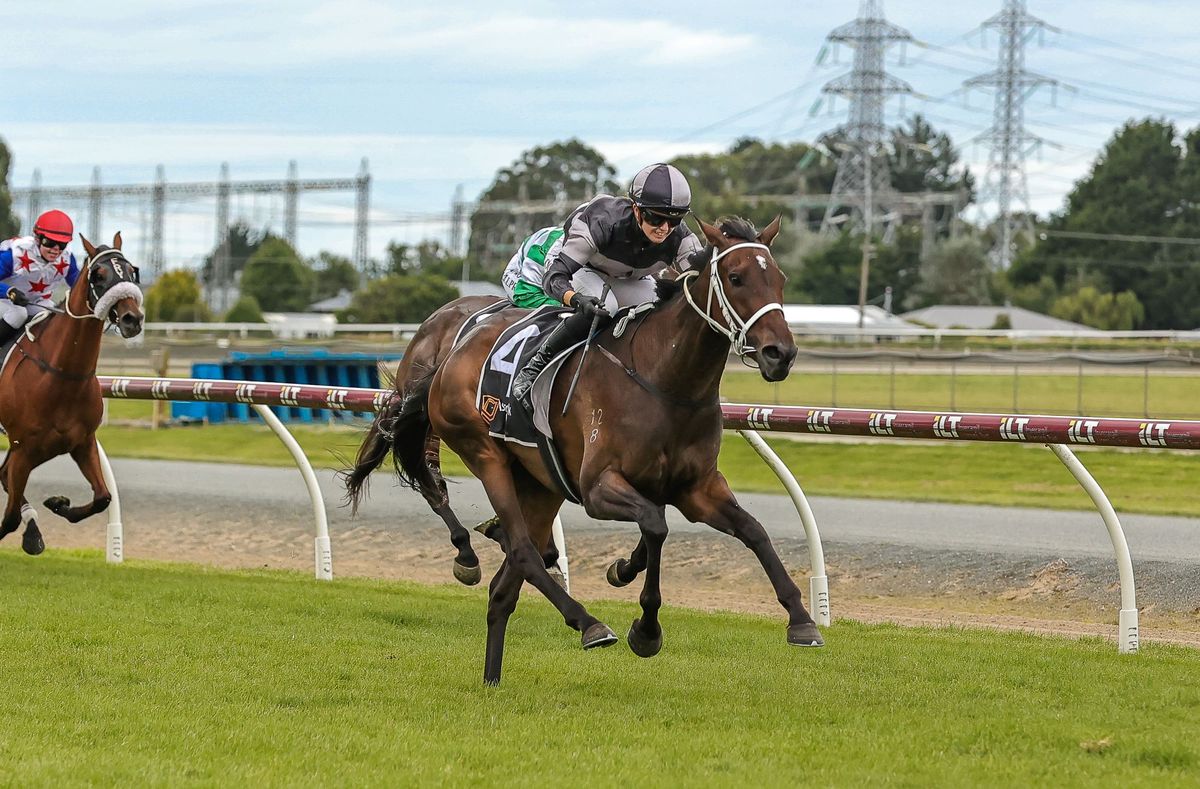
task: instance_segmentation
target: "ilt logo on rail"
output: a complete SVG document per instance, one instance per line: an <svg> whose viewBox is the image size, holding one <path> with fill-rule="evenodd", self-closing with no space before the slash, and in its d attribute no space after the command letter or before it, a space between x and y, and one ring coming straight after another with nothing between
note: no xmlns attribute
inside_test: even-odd
<svg viewBox="0 0 1200 789"><path fill-rule="evenodd" d="M195 382L192 387L193 398L198 401L209 401L211 397L212 382Z"/></svg>
<svg viewBox="0 0 1200 789"><path fill-rule="evenodd" d="M111 389L111 397L125 398L128 397L128 386L130 382L130 378L116 378L112 380Z"/></svg>
<svg viewBox="0 0 1200 789"><path fill-rule="evenodd" d="M892 426L894 421L899 416L895 413L887 413L879 412L877 413L871 413L869 419L869 430L872 435L879 435L894 436L895 434Z"/></svg>
<svg viewBox="0 0 1200 789"><path fill-rule="evenodd" d="M962 418L962 415L939 415L934 417L933 424L933 430L934 434L937 438L950 439L959 439L958 426Z"/></svg>
<svg viewBox="0 0 1200 789"><path fill-rule="evenodd" d="M1026 441L1025 429L1030 420L1024 417L1005 417L1000 420L999 430L1001 439L1012 441Z"/></svg>
<svg viewBox="0 0 1200 789"><path fill-rule="evenodd" d="M170 393L170 382L163 379L156 379L151 384L151 397L155 399L169 399Z"/></svg>
<svg viewBox="0 0 1200 789"><path fill-rule="evenodd" d="M1096 440L1094 436L1094 431L1098 424L1098 420L1088 420L1076 419L1070 421L1068 427L1068 438L1071 443L1091 444L1095 444Z"/></svg>
<svg viewBox="0 0 1200 789"><path fill-rule="evenodd" d="M298 398L302 387L295 385L281 387L279 398L282 405L289 406L298 406L299 402Z"/></svg>
<svg viewBox="0 0 1200 789"><path fill-rule="evenodd" d="M810 432L819 433L831 433L832 431L830 424L834 412L831 410L809 410L806 416L806 427Z"/></svg>
<svg viewBox="0 0 1200 789"><path fill-rule="evenodd" d="M1139 442L1142 446L1153 447L1167 447L1166 433L1169 428L1171 423L1152 423L1146 422L1139 425Z"/></svg>
<svg viewBox="0 0 1200 789"><path fill-rule="evenodd" d="M753 407L749 411L747 418L748 426L752 429L771 430L770 417L774 409L770 408Z"/></svg>

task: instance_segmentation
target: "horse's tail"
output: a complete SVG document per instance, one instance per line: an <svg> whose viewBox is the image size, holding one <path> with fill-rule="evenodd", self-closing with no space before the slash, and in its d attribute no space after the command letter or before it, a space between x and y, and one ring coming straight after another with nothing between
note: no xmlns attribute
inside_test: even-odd
<svg viewBox="0 0 1200 789"><path fill-rule="evenodd" d="M398 393L389 400L377 415L359 449L353 466L340 473L346 489L345 499L355 514L367 489L368 477L391 452L397 474L402 484L425 493L425 487L428 482L437 483L437 477L431 476L433 472L425 463L424 452L429 430L429 420L427 408L429 390L435 370L431 370L409 384L402 395Z"/></svg>

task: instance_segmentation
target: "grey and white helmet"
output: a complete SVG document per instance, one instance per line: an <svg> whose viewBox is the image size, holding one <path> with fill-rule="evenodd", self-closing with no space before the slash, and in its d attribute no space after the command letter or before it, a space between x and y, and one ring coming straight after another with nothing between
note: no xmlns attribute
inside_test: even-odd
<svg viewBox="0 0 1200 789"><path fill-rule="evenodd" d="M671 216L682 217L689 211L691 200L690 188L683 174L674 166L663 163L657 163L644 168L636 174L630 185L629 194L634 203L640 207Z"/></svg>

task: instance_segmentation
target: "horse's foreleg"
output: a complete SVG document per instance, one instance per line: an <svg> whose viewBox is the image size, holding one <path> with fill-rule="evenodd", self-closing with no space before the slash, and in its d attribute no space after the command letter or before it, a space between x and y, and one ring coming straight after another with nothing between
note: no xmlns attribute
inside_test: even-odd
<svg viewBox="0 0 1200 789"><path fill-rule="evenodd" d="M784 567L764 527L740 506L722 475L717 473L706 482L689 491L675 505L689 521L705 523L717 530L735 537L755 553L772 584L778 600L789 614L788 642L795 645L808 646L820 646L824 643L814 621L802 603L800 590Z"/></svg>
<svg viewBox="0 0 1200 789"><path fill-rule="evenodd" d="M27 459L24 452L10 450L3 467L6 472L5 478L8 497L3 518L0 522L0 538L15 531L21 523L23 511L27 504L24 495L25 488L33 466ZM30 508L27 524L22 537L22 548L27 554L38 555L44 551L44 542L32 510Z"/></svg>
<svg viewBox="0 0 1200 789"><path fill-rule="evenodd" d="M647 546L643 536L639 541L632 552L629 559L619 558L612 562L607 571L607 580L614 587L623 587L635 580L640 573L647 568Z"/></svg>
<svg viewBox="0 0 1200 789"><path fill-rule="evenodd" d="M647 572L639 599L643 615L632 623L628 636L630 649L641 657L651 657L662 649L662 633L658 615L662 603L660 584L661 555L663 545L668 534L664 508L656 505L637 492L620 473L610 469L599 474L596 484L590 486L585 504L589 516L637 522L642 538L626 566L634 569L630 581L642 568ZM614 573L621 573L618 561L609 569L609 579L612 583Z"/></svg>
<svg viewBox="0 0 1200 789"><path fill-rule="evenodd" d="M55 496L47 499L42 503L51 511L72 523L76 523L90 516L105 511L109 505L112 497L103 478L95 437L94 436L69 452L93 491L93 500L88 504L72 507L68 498L64 496Z"/></svg>

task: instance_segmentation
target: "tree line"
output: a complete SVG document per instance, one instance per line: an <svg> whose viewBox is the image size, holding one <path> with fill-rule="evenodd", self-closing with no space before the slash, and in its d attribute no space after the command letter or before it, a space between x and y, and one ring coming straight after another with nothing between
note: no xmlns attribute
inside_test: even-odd
<svg viewBox="0 0 1200 789"><path fill-rule="evenodd" d="M1070 190L1062 209L1040 220L1030 217L1035 233L1018 237L1019 247L1010 270L996 271L987 253L995 242L995 227L970 224L949 205L940 206L931 224L900 224L886 239L878 237L867 290L876 302L888 288L897 312L937 304L1013 304L1104 329L1192 329L1200 324L1200 128L1185 132L1163 119L1131 120L1114 132L1086 173ZM467 264L473 278L497 281L506 262L529 232L563 221L562 206L574 206L601 192L623 194L614 166L584 142L574 139L533 147L497 173L470 219L470 239L465 261L434 242L389 245L384 259L359 272L347 258L326 251L306 260L279 237L238 224L196 272L169 270L146 294L150 320L260 320L263 311L304 311L314 302L347 291L354 295L339 320L365 322L416 322L458 294L451 284ZM677 157L672 162L686 174L694 190L694 213L709 220L732 213L764 225L777 214L785 215L784 231L775 245L775 256L789 277L784 298L793 303L847 304L856 302L862 239L845 231L824 236L816 232L824 209L799 206L798 196L830 193L836 172L839 139L831 134L812 144L739 139L721 153ZM918 115L892 130L885 148L893 188L900 192L955 192L970 204L976 194L976 178L960 161L951 138ZM213 283L217 254L230 263L241 297L227 314L213 317L201 300L202 286ZM0 185L0 231L11 237L18 230L7 187ZM6 185L10 152L0 141L0 172Z"/></svg>

